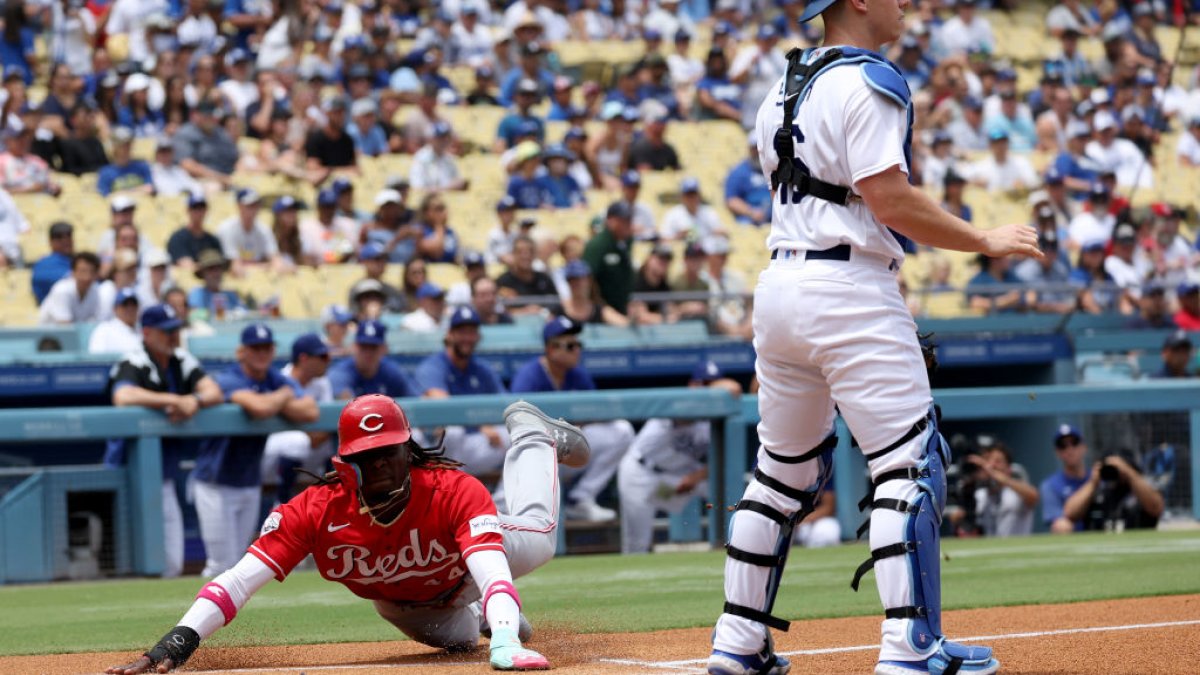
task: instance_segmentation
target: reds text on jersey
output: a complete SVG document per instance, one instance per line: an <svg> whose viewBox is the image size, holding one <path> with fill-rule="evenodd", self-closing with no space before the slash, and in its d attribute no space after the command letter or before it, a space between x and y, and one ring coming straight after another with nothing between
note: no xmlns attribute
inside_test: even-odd
<svg viewBox="0 0 1200 675"><path fill-rule="evenodd" d="M359 498L340 483L309 488L268 515L259 538L248 551L272 568L280 582L311 552L321 575L326 579L344 584L355 594L366 599L418 604L445 602L453 598L462 587L467 573L465 558L479 550L504 550L500 523L494 502L482 484L476 478L455 469L412 467L411 472L412 493L407 509L387 528L374 523L369 515L360 513Z"/></svg>

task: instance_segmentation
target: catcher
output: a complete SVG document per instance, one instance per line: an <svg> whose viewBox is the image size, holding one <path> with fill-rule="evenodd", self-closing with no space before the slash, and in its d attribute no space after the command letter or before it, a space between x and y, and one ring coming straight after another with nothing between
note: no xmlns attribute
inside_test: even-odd
<svg viewBox="0 0 1200 675"><path fill-rule="evenodd" d="M503 469L509 512L501 516L484 485L449 461L413 442L405 414L389 396L368 394L351 401L339 416L339 450L333 461L336 470L271 513L245 556L232 568L205 585L179 623L135 662L106 669L107 674L165 673L184 664L203 640L231 621L252 595L273 578L282 581L308 554L313 554L321 577L344 584L357 596L373 601L377 612L410 638L431 646L455 651L474 649L481 634L490 638L490 664L497 670L548 670L547 658L522 646L533 630L520 613L520 599L512 581L546 563L555 553L559 497L557 464L583 466L591 452L579 428L550 418L527 402L512 403L503 413L512 442Z"/></svg>

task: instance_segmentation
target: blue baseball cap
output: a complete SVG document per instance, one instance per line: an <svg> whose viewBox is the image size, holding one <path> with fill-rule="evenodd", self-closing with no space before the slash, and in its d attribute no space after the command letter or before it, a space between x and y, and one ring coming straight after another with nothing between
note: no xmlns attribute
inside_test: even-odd
<svg viewBox="0 0 1200 675"><path fill-rule="evenodd" d="M297 337L292 346L292 362L298 361L301 355L322 356L329 354L329 350L328 346L322 338L316 333L310 332Z"/></svg>
<svg viewBox="0 0 1200 675"><path fill-rule="evenodd" d="M113 307L119 306L129 301L138 302L139 300L136 289L133 287L123 287L118 290L114 296Z"/></svg>
<svg viewBox="0 0 1200 675"><path fill-rule="evenodd" d="M1055 445L1058 445L1064 438L1073 437L1078 441L1082 441L1082 436L1078 428L1069 424L1062 424L1057 429L1054 438Z"/></svg>
<svg viewBox="0 0 1200 675"><path fill-rule="evenodd" d="M387 257L387 254L382 245L376 242L369 242L361 248L358 256L359 262Z"/></svg>
<svg viewBox="0 0 1200 675"><path fill-rule="evenodd" d="M728 35L734 32L734 28L729 22L722 20L715 24L712 30L714 36ZM827 0L826 5L833 4L831 3L837 0ZM823 0L817 0L818 4Z"/></svg>
<svg viewBox="0 0 1200 675"><path fill-rule="evenodd" d="M591 276L592 272L590 266L584 260L576 259L568 262L563 268L564 275L566 279L570 279L581 278Z"/></svg>
<svg viewBox="0 0 1200 675"><path fill-rule="evenodd" d="M247 206L261 203L261 197L257 191L251 188L240 188L235 192L236 204Z"/></svg>
<svg viewBox="0 0 1200 675"><path fill-rule="evenodd" d="M484 255L476 251L469 251L464 254L462 260L464 267L481 266L485 264L485 260Z"/></svg>
<svg viewBox="0 0 1200 675"><path fill-rule="evenodd" d="M207 207L208 203L205 194L198 192L192 192L187 195L186 205L188 209L203 207Z"/></svg>
<svg viewBox="0 0 1200 675"><path fill-rule="evenodd" d="M512 210L516 210L516 201L512 196L506 195L497 202L496 209L497 211Z"/></svg>
<svg viewBox="0 0 1200 675"><path fill-rule="evenodd" d="M588 138L585 130L579 127L570 127L564 135L563 140L564 142L574 140L580 140ZM567 116L572 116L569 112Z"/></svg>
<svg viewBox="0 0 1200 675"><path fill-rule="evenodd" d="M462 326L470 325L479 326L481 323L481 319L475 310L471 306L463 305L455 309L449 321L449 328L452 329Z"/></svg>
<svg viewBox="0 0 1200 675"><path fill-rule="evenodd" d="M700 190L700 182L695 178L689 177L682 180L680 186L680 192L685 194L688 193L698 193Z"/></svg>
<svg viewBox="0 0 1200 675"><path fill-rule="evenodd" d="M835 3L838 0L811 0L806 6L804 11L798 20L801 23L808 22L823 12Z"/></svg>
<svg viewBox="0 0 1200 675"><path fill-rule="evenodd" d="M1176 287L1176 292L1179 297L1200 291L1200 282L1189 280L1181 283Z"/></svg>
<svg viewBox="0 0 1200 675"><path fill-rule="evenodd" d="M140 322L143 328L150 328L169 332L177 330L182 327L183 321L177 315L172 307L166 304L158 304L145 308L140 317Z"/></svg>
<svg viewBox="0 0 1200 675"><path fill-rule="evenodd" d="M270 327L263 323L254 323L245 327L241 333L240 343L244 346L252 346L268 344L274 344L274 337Z"/></svg>
<svg viewBox="0 0 1200 675"><path fill-rule="evenodd" d="M637 170L631 169L624 172L621 176L621 185L628 187L641 186L641 179L640 174Z"/></svg>
<svg viewBox="0 0 1200 675"><path fill-rule="evenodd" d="M1081 252L1101 252L1105 250L1107 242L1105 239L1092 239L1081 244Z"/></svg>
<svg viewBox="0 0 1200 675"><path fill-rule="evenodd" d="M1009 135L1007 131L1003 129L994 129L988 133L988 137L990 141L999 141L1003 140L1005 141L1009 140Z"/></svg>
<svg viewBox="0 0 1200 675"><path fill-rule="evenodd" d="M1058 185L1063 184L1065 179L1061 171L1055 167L1052 166L1045 172L1044 181L1047 185Z"/></svg>
<svg viewBox="0 0 1200 675"><path fill-rule="evenodd" d="M649 41L662 40L662 34L658 29L650 28L643 31L643 39Z"/></svg>
<svg viewBox="0 0 1200 675"><path fill-rule="evenodd" d="M387 329L385 325L378 321L373 319L368 319L359 323L355 337L355 344L364 345L379 345L386 344L386 337Z"/></svg>
<svg viewBox="0 0 1200 675"><path fill-rule="evenodd" d="M335 323L344 326L352 321L354 317L346 308L340 305L329 305L321 312L320 319L321 324Z"/></svg>
<svg viewBox="0 0 1200 675"><path fill-rule="evenodd" d="M697 364L692 373L691 379L695 381L706 382L710 382L722 378L724 374L720 367L712 360L706 359Z"/></svg>
<svg viewBox="0 0 1200 675"><path fill-rule="evenodd" d="M271 210L276 214L289 209L295 210L300 208L300 202L290 195L283 195L276 200Z"/></svg>
<svg viewBox="0 0 1200 675"><path fill-rule="evenodd" d="M439 298L444 297L445 293L441 287L431 282L424 282L418 288L415 294L417 299Z"/></svg>
<svg viewBox="0 0 1200 675"><path fill-rule="evenodd" d="M543 341L546 342L563 335L575 335L581 333L583 329L583 325L564 315L560 315L550 320L543 328Z"/></svg>
<svg viewBox="0 0 1200 675"><path fill-rule="evenodd" d="M330 185L330 187L335 194L339 196L345 192L353 190L353 184L349 179L342 177L337 177Z"/></svg>
<svg viewBox="0 0 1200 675"><path fill-rule="evenodd" d="M330 188L324 188L318 193L317 204L320 207L330 207L336 205L338 195Z"/></svg>
<svg viewBox="0 0 1200 675"><path fill-rule="evenodd" d="M757 39L762 40L778 37L778 33L771 24L762 24L757 31Z"/></svg>
<svg viewBox="0 0 1200 675"><path fill-rule="evenodd" d="M543 153L543 159L563 159L569 161L574 161L575 157L565 146L559 143L555 143L547 147Z"/></svg>
<svg viewBox="0 0 1200 675"><path fill-rule="evenodd" d="M439 121L434 123L432 130L435 137L446 137L452 135L452 129L450 125L443 121Z"/></svg>

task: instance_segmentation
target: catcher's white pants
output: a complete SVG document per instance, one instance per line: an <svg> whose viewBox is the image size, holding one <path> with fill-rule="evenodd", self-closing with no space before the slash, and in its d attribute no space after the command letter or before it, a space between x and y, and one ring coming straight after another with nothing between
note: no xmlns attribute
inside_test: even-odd
<svg viewBox="0 0 1200 675"><path fill-rule="evenodd" d="M695 497L706 497L708 493L708 482L703 480L693 491L683 494L675 494L675 488L686 475L703 466L698 462L686 469L657 473L641 463L632 451L624 457L618 469L618 488L620 496L620 509L622 553L645 553L650 551L653 537L653 521L656 510L678 513Z"/></svg>
<svg viewBox="0 0 1200 675"><path fill-rule="evenodd" d="M612 479L623 457L633 441L635 434L632 426L627 420L612 420L612 421L588 423L580 425L591 449L590 459L584 467L577 468L562 466L560 470L563 481L569 481L579 476L567 497L571 502L594 501Z"/></svg>
<svg viewBox="0 0 1200 675"><path fill-rule="evenodd" d="M505 463L506 451L510 444L506 429L503 425L495 427L500 436L500 446L492 446L485 435L477 431L469 431L463 426L451 426L445 428L444 444L446 457L450 458L463 464L462 470L476 477L497 471Z"/></svg>
<svg viewBox="0 0 1200 675"><path fill-rule="evenodd" d="M162 489L164 562L164 570L162 574L164 578L176 577L181 574L184 560L184 543L183 518L177 495L174 479L164 479Z"/></svg>
<svg viewBox="0 0 1200 675"><path fill-rule="evenodd" d="M211 578L231 568L239 561L254 538L260 524L261 498L261 488L256 486L247 488L225 486L196 480L192 487L201 534L206 553L206 565L201 576Z"/></svg>
<svg viewBox="0 0 1200 675"><path fill-rule="evenodd" d="M755 291L753 317L756 372L760 384L758 433L764 447L779 455L798 456L818 445L832 430L836 406L865 453L882 449L904 435L928 410L932 401L925 364L915 333L916 325L899 292L898 283L888 261L854 251L850 261L777 259L761 273ZM760 608L765 604L769 570L727 558L725 572L725 598L737 604ZM759 623L722 613L714 632L714 649L741 654L756 653L762 648L765 628ZM774 550L778 525L755 513L740 510L733 519L729 543L743 550L765 552ZM904 556L879 561L875 566L876 585L886 606L904 605L895 599L911 593ZM819 474L817 460L792 465L772 460L760 449L757 459L758 468L771 477L799 490L813 486ZM870 464L871 474L917 465L924 453L926 433ZM907 621L883 621L883 659L913 660L912 651L903 651ZM747 488L746 497L769 504L786 513L795 512L799 503L754 481ZM877 538L900 541L900 532L875 531L899 526L902 519L888 520L889 528L871 528L872 546ZM875 496L906 498L883 491Z"/></svg>
<svg viewBox="0 0 1200 675"><path fill-rule="evenodd" d="M504 460L503 481L508 487L507 507L500 515L505 552L513 579L525 576L554 557L557 544L558 507L560 502L557 455L549 437L538 427L536 431L518 428L514 434L518 439L506 453L500 453ZM481 625L480 609L475 602L481 599L480 590L468 574L462 591L446 605L437 607L414 607L388 601L374 601L376 611L410 638L434 647L456 649L473 647L479 638Z"/></svg>

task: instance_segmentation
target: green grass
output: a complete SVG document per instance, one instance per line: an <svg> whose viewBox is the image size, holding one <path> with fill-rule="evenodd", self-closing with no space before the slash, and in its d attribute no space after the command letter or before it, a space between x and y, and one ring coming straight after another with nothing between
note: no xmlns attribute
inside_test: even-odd
<svg viewBox="0 0 1200 675"><path fill-rule="evenodd" d="M1200 532L1131 532L1120 535L1045 536L1005 540L952 540L944 542L944 596L947 609L1191 593L1200 593ZM710 625L722 602L723 555L720 551L628 557L594 556L557 559L519 583L526 611L535 624L563 626L581 632L641 631ZM0 587L0 655L144 649L164 633L185 612L200 584L195 578L171 580L139 580ZM211 642L218 645L292 644L399 639L397 631L376 616L370 603L356 598L340 585L323 581L313 571L295 574L283 584L271 583L255 597L234 624L218 633ZM794 550L777 605L779 615L796 619L878 614L879 604L870 574L857 594L848 587L854 569L868 553L865 544L813 551Z"/></svg>

